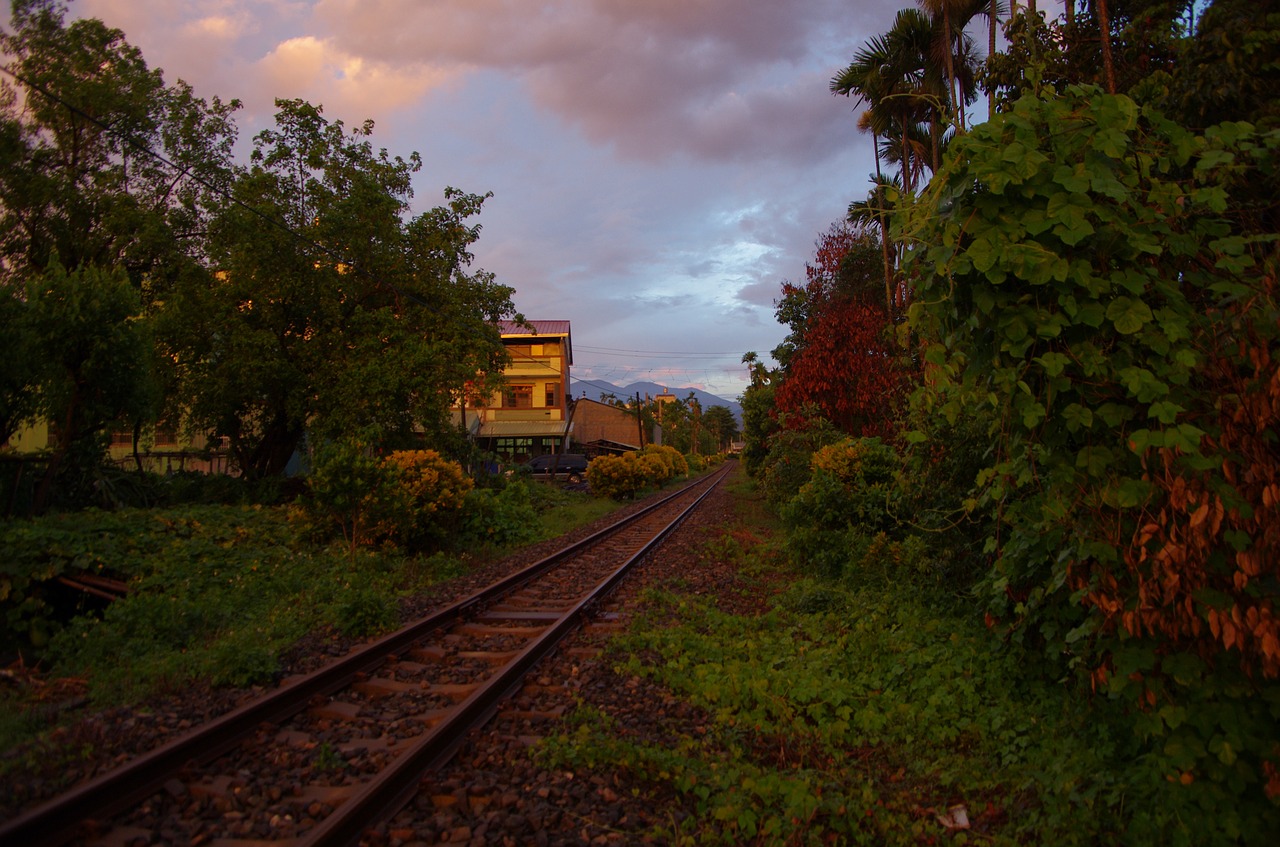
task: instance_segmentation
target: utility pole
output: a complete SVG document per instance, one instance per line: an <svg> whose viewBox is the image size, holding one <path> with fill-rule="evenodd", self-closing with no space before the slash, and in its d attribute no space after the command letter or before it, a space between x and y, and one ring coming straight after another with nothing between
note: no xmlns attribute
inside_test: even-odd
<svg viewBox="0 0 1280 847"><path fill-rule="evenodd" d="M636 406L638 425L639 445L642 450L645 445L644 429L641 400L639 390L636 393Z"/></svg>

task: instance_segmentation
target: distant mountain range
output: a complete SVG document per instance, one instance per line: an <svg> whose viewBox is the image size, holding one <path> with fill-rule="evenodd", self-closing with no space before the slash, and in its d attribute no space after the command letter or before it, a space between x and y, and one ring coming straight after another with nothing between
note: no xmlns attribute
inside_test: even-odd
<svg viewBox="0 0 1280 847"><path fill-rule="evenodd" d="M651 382L637 382L624 386L619 386L600 380L581 380L571 377L572 397L577 398L586 397L593 400L600 400L602 394L612 394L620 399L634 398L638 391L642 397L651 397L666 393L673 395L683 400L692 394L704 410L714 405L724 406L730 409L740 424L742 419L742 410L740 404L699 389L670 387Z"/></svg>

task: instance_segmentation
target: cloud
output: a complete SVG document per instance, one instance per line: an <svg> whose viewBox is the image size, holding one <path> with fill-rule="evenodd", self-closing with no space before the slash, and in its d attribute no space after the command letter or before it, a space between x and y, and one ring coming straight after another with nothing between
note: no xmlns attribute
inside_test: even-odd
<svg viewBox="0 0 1280 847"><path fill-rule="evenodd" d="M826 28L840 25L843 4L830 0L743 3L738 0L551 0L533 5L517 0L439 0L430 4L409 0L320 0L315 12L326 23L335 47L351 55L453 68L484 67L501 71L528 88L538 106L574 127L593 143L609 146L628 159L651 162L682 154L701 160L725 161L766 158L800 160L827 155L834 147L831 131L840 118L824 88L833 68L814 48L827 42ZM811 67L809 78L799 85L794 79L796 67Z"/></svg>
<svg viewBox="0 0 1280 847"><path fill-rule="evenodd" d="M256 64L261 77L278 97L306 99L310 102L324 104L330 113L359 116L384 113L409 106L422 98L428 91L446 84L456 76L456 72L423 64L395 65L381 61L374 61L344 51L331 39L302 36L284 40Z"/></svg>
<svg viewBox="0 0 1280 847"><path fill-rule="evenodd" d="M243 13L231 16L221 15L213 15L205 16L189 22L181 28L181 34L194 39L213 39L226 42L231 41L243 35L251 29L251 18L247 15Z"/></svg>

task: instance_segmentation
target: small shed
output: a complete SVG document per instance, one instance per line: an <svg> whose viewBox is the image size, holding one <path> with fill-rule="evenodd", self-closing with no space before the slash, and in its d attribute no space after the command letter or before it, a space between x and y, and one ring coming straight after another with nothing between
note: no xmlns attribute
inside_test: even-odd
<svg viewBox="0 0 1280 847"><path fill-rule="evenodd" d="M642 437L639 423L634 413L619 407L586 398L573 401L570 416L575 449L588 455L598 455L606 453L619 453L642 448ZM648 431L643 434L643 444L659 443L658 432Z"/></svg>

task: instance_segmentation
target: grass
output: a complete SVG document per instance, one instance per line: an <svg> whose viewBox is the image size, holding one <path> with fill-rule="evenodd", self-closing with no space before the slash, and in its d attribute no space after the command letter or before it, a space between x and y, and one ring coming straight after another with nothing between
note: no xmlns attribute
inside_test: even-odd
<svg viewBox="0 0 1280 847"><path fill-rule="evenodd" d="M535 493L534 504L539 516L538 531L535 540L541 541L557 537L605 516L619 508L621 504L605 498L597 498L586 492L566 490L554 484L540 483L532 487Z"/></svg>
<svg viewBox="0 0 1280 847"><path fill-rule="evenodd" d="M321 545L304 536L305 523L292 519L289 507L187 506L176 508L73 513L0 525L0 543L10 554L0 578L10 612L9 649L16 644L52 678L76 678L93 705L129 704L202 680L216 686L241 686L269 682L277 672L280 656L309 632L335 632L357 637L372 636L400 625L399 600L510 553L509 546L409 557L394 551L360 550L353 556L341 544ZM42 587L58 574L72 570L109 574L129 582L131 594L96 613L80 614L61 624ZM537 539L554 537L608 513L619 505L550 486L536 486ZM53 712L31 699L46 688L28 685L26 695L0 689L0 752L50 731Z"/></svg>
<svg viewBox="0 0 1280 847"><path fill-rule="evenodd" d="M706 715L696 730L658 741L629 734L610 714L588 704L561 734L545 742L539 754L549 767L629 774L657 801L674 793L680 809L664 839L669 844L1055 844L1234 843L1209 814L1200 814L1181 786L1155 771L1117 703L1084 696L1069 683L1043 676L1035 659L994 639L961 599L920 590L909 581L858 587L811 579L790 569L777 551L772 519L749 488L738 488L737 523L705 546L703 558L731 564L748 587L765 578L789 585L762 616L722 612L713 596L688 592L688 576L648 595L647 610L610 652L617 675L655 682ZM961 811L968 826L955 826Z"/></svg>

